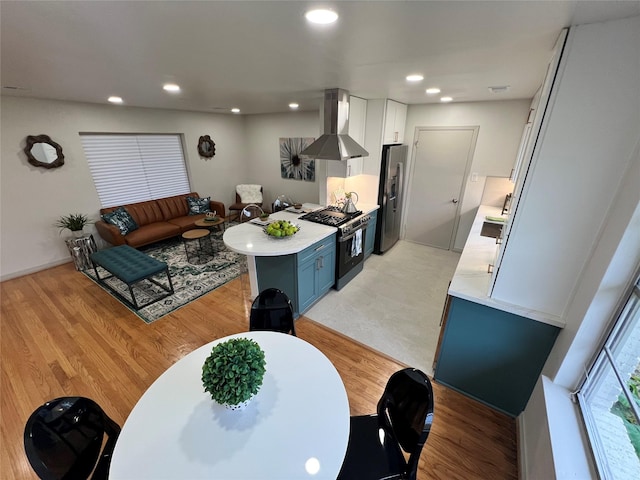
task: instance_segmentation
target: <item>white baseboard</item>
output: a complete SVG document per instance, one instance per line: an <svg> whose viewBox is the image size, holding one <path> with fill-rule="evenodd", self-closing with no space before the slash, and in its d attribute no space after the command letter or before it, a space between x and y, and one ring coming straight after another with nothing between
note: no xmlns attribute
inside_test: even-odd
<svg viewBox="0 0 640 480"><path fill-rule="evenodd" d="M9 280L30 274L68 263L72 262L72 258L65 258L42 265L14 272L4 275L0 275L0 282Z"/></svg>
<svg viewBox="0 0 640 480"><path fill-rule="evenodd" d="M525 423L522 414L519 414L516 420L517 436L517 450L518 472L518 476L519 480L527 480L527 455L525 427Z"/></svg>

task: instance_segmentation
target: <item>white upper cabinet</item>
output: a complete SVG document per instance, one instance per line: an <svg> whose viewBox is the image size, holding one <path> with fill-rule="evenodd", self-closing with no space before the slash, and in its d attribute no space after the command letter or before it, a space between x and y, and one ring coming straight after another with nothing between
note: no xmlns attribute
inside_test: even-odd
<svg viewBox="0 0 640 480"><path fill-rule="evenodd" d="M540 99L542 87L536 93L532 101L525 126L524 127L522 136L515 162L510 175L510 180L515 183L521 170L530 137L534 117L537 110Z"/></svg>
<svg viewBox="0 0 640 480"><path fill-rule="evenodd" d="M384 125L383 144L404 143L406 118L407 114L407 105L388 99L386 103L385 121Z"/></svg>
<svg viewBox="0 0 640 480"><path fill-rule="evenodd" d="M354 96L350 96L349 103L349 124L348 133L359 145L364 146L367 108L367 100ZM363 174L363 157L341 161L327 160L327 177L338 177L345 178Z"/></svg>

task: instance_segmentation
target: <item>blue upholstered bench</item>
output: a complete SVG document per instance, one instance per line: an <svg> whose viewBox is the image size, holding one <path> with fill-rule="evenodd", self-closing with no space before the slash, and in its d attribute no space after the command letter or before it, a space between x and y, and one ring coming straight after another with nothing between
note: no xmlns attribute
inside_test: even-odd
<svg viewBox="0 0 640 480"><path fill-rule="evenodd" d="M174 293L173 287L167 264L151 257L127 245L122 245L92 253L90 256L96 276L97 281L124 302L135 309L140 309L158 301ZM144 280L148 280L168 293L161 295L142 305L138 304L132 286ZM127 285L131 296L131 301L104 281L113 277L119 279ZM151 277L163 273L167 275L168 286L164 285ZM98 265L111 274L100 278L98 271Z"/></svg>

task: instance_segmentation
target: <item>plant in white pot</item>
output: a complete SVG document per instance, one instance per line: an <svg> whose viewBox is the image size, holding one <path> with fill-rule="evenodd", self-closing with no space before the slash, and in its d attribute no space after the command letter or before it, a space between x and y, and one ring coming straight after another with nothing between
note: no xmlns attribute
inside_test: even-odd
<svg viewBox="0 0 640 480"><path fill-rule="evenodd" d="M87 215L77 213L75 214L63 215L56 221L55 226L59 228L61 232L66 229L70 230L76 237L81 236L83 232L84 226L94 222L89 220Z"/></svg>
<svg viewBox="0 0 640 480"><path fill-rule="evenodd" d="M252 397L256 395L262 384L266 365L264 352L255 341L245 338L235 338L220 343L214 346L209 357L205 361L202 370L202 380L205 391L210 393L213 400L218 403L232 409L238 409L244 407Z"/></svg>

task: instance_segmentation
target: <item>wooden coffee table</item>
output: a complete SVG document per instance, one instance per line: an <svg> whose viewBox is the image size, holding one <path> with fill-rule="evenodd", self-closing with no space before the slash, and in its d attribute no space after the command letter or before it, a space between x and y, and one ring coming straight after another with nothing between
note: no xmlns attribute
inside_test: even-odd
<svg viewBox="0 0 640 480"><path fill-rule="evenodd" d="M197 220L195 223L196 226L204 228L211 230L212 227L217 227L219 231L220 230L220 226L222 226L222 231L224 231L225 227L225 222L224 218L220 217L215 217L218 218L214 221L207 221L204 219Z"/></svg>

